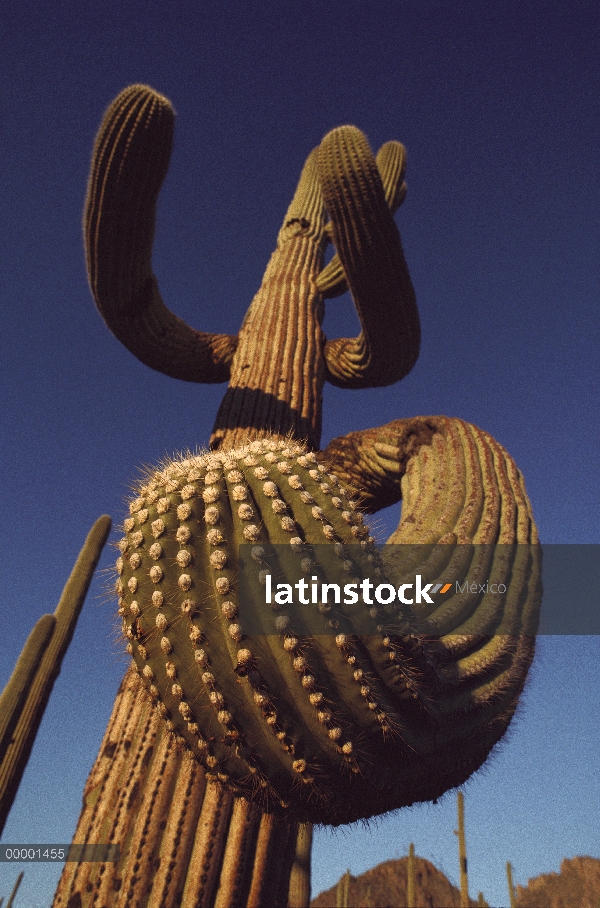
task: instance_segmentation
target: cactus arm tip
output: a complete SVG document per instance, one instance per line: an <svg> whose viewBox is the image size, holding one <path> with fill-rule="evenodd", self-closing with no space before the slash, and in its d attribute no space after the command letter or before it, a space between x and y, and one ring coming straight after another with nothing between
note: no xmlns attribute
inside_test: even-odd
<svg viewBox="0 0 600 908"><path fill-rule="evenodd" d="M342 126L327 134L320 145L319 171L326 207L331 219L330 231L361 323L362 333L355 339L342 338L327 342L324 352L328 369L327 380L342 387L359 388L392 384L408 374L416 362L420 345L420 326L414 291L404 257L399 234L390 207L403 198L404 148L397 143L383 149L380 162L386 176L387 194L377 162L371 152L365 136L354 126Z"/></svg>
<svg viewBox="0 0 600 908"><path fill-rule="evenodd" d="M24 876L24 871L21 871L18 876L8 902L6 908L13 908L14 900L16 896L21 883Z"/></svg>
<svg viewBox="0 0 600 908"><path fill-rule="evenodd" d="M90 583L111 526L111 518L103 514L92 526L61 596L54 615L43 616L37 623L26 644L22 655L2 697L2 705L11 701L18 713L11 716L7 724L12 730L9 741L6 726L0 740L0 750L7 744L0 765L0 833L8 815L30 755L54 682L60 671L63 658L71 640ZM24 675L28 686L22 687Z"/></svg>
<svg viewBox="0 0 600 908"><path fill-rule="evenodd" d="M402 144L396 141L389 141L381 147L375 158L378 170L381 177L385 198L391 213L395 213L405 199L407 188L404 178L406 167L406 149ZM321 271L316 282L317 288L326 300L337 297L349 290L343 266L336 252L331 260ZM329 220L325 226L325 232L329 240L333 240L333 223Z"/></svg>
<svg viewBox="0 0 600 908"><path fill-rule="evenodd" d="M89 282L97 307L110 330L140 360L155 370L186 381L215 383L226 381L237 342L236 336L200 332L188 326L164 305L151 265L157 197L168 168L174 128L174 112L169 100L145 85L132 85L119 94L106 111L96 139L84 213L84 241Z"/></svg>
<svg viewBox="0 0 600 908"><path fill-rule="evenodd" d="M22 710L34 677L41 659L56 625L55 615L47 614L40 617L29 635L10 678L0 697L0 764L12 739L14 730Z"/></svg>

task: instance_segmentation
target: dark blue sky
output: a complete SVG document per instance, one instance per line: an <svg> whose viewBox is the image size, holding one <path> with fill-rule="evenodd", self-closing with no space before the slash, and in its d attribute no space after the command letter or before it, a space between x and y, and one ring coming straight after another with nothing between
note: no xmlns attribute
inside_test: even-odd
<svg viewBox="0 0 600 908"><path fill-rule="evenodd" d="M143 81L169 97L177 113L174 152L159 204L154 263L166 304L194 327L235 333L261 279L305 157L331 127L350 122L365 131L375 151L387 139L400 139L408 148L408 196L397 217L419 304L424 343L413 372L397 386L364 392L325 388L323 444L336 435L411 415L445 414L469 420L491 433L510 451L524 475L544 543L599 543L598 321L600 180L598 167L600 10L595 2L517 2L390 0L277 3L38 2L7 0L0 20L1 140L0 340L3 360L1 474L4 506L0 534L5 595L1 601L0 683L4 683L37 616L52 611L86 532L100 512L122 520L124 494L138 467L180 449L206 444L225 386L195 386L155 374L122 348L101 321L87 288L81 239L81 217L93 138L105 108L125 85ZM511 859L518 883L539 872L558 871L560 857L598 852L599 650L597 638L543 638L515 728L498 755L466 788L472 895L482 888L489 901L506 899L504 863ZM83 785L97 751L124 666L104 577L100 573L90 593L2 841L69 841L76 821ZM454 795L438 806L414 809L381 821L375 829L317 836L314 893L334 882L349 865L353 874L407 851L409 842L457 880ZM28 867L17 907L49 904L54 869ZM349 299L328 302L325 330L332 337L357 327ZM0 867L0 895L8 893L18 869ZM384 539L398 518L386 512L378 521ZM107 549L103 569L115 558Z"/></svg>

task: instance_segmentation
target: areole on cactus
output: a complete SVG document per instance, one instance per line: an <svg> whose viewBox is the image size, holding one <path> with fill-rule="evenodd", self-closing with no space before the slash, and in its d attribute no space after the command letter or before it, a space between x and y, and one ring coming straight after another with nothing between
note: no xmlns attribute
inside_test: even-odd
<svg viewBox="0 0 600 908"><path fill-rule="evenodd" d="M90 781L78 832L87 840L119 833L125 843L123 862L93 878L84 870L65 871L55 905L118 889L122 905L284 904L298 823L344 824L440 795L479 768L510 723L531 661L540 588L536 530L521 475L505 450L486 433L460 420L438 417L406 419L337 439L320 452L322 386L326 380L348 389L390 384L407 375L418 357L420 332L416 302L393 213L405 197L405 150L391 141L374 157L362 132L350 126L335 128L309 156L260 287L236 336L195 332L164 305L151 266L156 198L168 166L174 118L170 102L146 86L131 86L109 107L96 141L84 224L90 284L98 307L111 330L141 361L175 378L203 382L230 381L206 453L175 458L147 474L131 503L117 562L119 610L139 680L123 689ZM259 583L277 574L275 550L285 550L309 579L318 569L318 548L327 545L339 575L398 579L395 547L378 552L362 517L403 498L402 520L389 542L438 548L419 555L424 570L480 580L491 567L507 591L495 604L486 596L450 597L441 608L413 615L414 627L373 610L366 624L345 607L314 609L314 617L243 596L242 567ZM149 728L162 737L161 764L175 793L179 777L188 801L173 796L166 828L152 826L157 783L142 752ZM321 329L325 299L350 289L362 326L359 337L326 340ZM106 800L117 788L132 741L140 748L139 769L129 777L134 808L116 807L114 823ZM178 868L152 875L150 868L174 853L175 835L185 839ZM138 698L135 732L124 704ZM224 791L230 797L228 819L218 819ZM337 253L326 267L323 253L331 240ZM306 889L289 896L291 905L307 902ZM202 827L214 829L209 849ZM275 883L269 888L268 852ZM275 875L272 858L278 852L280 869ZM246 633L250 612L255 632ZM187 806L198 791L192 815Z"/></svg>

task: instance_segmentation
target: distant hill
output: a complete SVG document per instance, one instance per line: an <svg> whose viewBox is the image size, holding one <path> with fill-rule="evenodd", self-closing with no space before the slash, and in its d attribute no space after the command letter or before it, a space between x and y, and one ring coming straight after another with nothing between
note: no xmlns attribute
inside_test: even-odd
<svg viewBox="0 0 600 908"><path fill-rule="evenodd" d="M529 880L526 887L517 886L516 908L600 908L600 859L583 856L562 860L559 873L544 874Z"/></svg>
<svg viewBox="0 0 600 908"><path fill-rule="evenodd" d="M392 860L383 863L357 877L350 876L349 901L350 908L394 908L407 905L407 877L408 857ZM450 883L446 876L427 860L415 856L415 895L417 908L460 908L460 894L458 889ZM335 908L337 887L335 886L310 901L311 908ZM471 898L470 907L477 908L477 902Z"/></svg>
<svg viewBox="0 0 600 908"><path fill-rule="evenodd" d="M516 886L516 908L600 908L600 859L588 857L563 859L559 873L549 873L529 880L526 887ZM404 908L407 903L407 875L408 857L387 861L357 877L350 876L349 897L349 908ZM459 890L449 882L446 876L427 860L415 856L416 898L416 908L460 908ZM337 885L311 900L311 908L335 908ZM477 908L477 901L470 899L470 908ZM508 908L509 901L507 892L506 904L493 908Z"/></svg>

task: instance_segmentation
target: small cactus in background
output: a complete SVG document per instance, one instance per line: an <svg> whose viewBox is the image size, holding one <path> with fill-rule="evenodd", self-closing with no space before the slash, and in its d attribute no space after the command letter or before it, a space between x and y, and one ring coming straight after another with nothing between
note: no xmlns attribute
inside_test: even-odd
<svg viewBox="0 0 600 908"><path fill-rule="evenodd" d="M308 157L261 285L237 335L206 334L189 328L165 307L150 265L156 200L169 160L174 116L168 100L142 85L123 91L107 111L96 142L84 218L89 281L99 310L111 330L140 360L166 374L189 381L230 382L215 422L208 454L175 459L144 479L124 526L117 588L124 631L135 668L127 674L86 792L76 839L121 842L119 865L65 867L54 905L102 903L136 906L308 905L310 822L343 823L437 796L462 782L481 765L510 722L531 661L539 593L539 565L529 546L538 540L521 475L501 445L473 425L443 417L402 420L334 440L320 453L322 383L354 388L391 384L409 373L419 354L420 332L417 306L393 213L405 196L405 151L398 142L387 143L374 158L363 134L353 126L336 128ZM375 612L368 634L348 610L307 613L290 607L274 611L259 596L242 601L239 573L251 571L255 586L295 558L308 578L313 574L315 545L328 544L337 571L365 577L368 570L393 579L400 569L392 553L376 553L355 502L368 514L404 498L402 520L389 542L459 547L458 562L437 551L424 557L423 572L434 577L444 570L476 582L491 574L508 587L498 604L485 596L449 596L442 608L418 612L418 633L407 627L390 630ZM321 329L325 298L350 290L362 325L359 337L326 340ZM474 554L472 545L513 545L504 555ZM324 249L331 240L337 253L324 268ZM249 613L261 632L246 634ZM242 566L241 544L251 553Z"/></svg>
<svg viewBox="0 0 600 908"><path fill-rule="evenodd" d="M18 876L10 896L6 905L6 908L12 908L16 896L21 883L24 876L24 871L21 871ZM0 900L0 908L1 908L4 903L4 899L3 896Z"/></svg>
<svg viewBox="0 0 600 908"><path fill-rule="evenodd" d="M349 908L350 905L349 901L350 881L350 870L348 869L341 879L338 881L336 892L336 908Z"/></svg>
<svg viewBox="0 0 600 908"><path fill-rule="evenodd" d="M44 615L37 622L26 643L13 673L0 698L0 834L15 797L52 689L61 667L62 660L71 641L87 591L111 526L110 518L106 515L99 518L90 531L53 615Z"/></svg>
<svg viewBox="0 0 600 908"><path fill-rule="evenodd" d="M415 868L414 855L415 857L414 843L410 843L407 868L407 908L416 908L415 903Z"/></svg>
<svg viewBox="0 0 600 908"><path fill-rule="evenodd" d="M506 867L507 881L509 896L509 902L510 908L515 908L516 903L515 898L515 893L512 876L512 867L510 862L507 862Z"/></svg>
<svg viewBox="0 0 600 908"><path fill-rule="evenodd" d="M52 635L56 624L55 615L48 614L40 617L34 626L25 644L12 674L0 698L0 765L12 740L15 727L19 719L43 654Z"/></svg>
<svg viewBox="0 0 600 908"><path fill-rule="evenodd" d="M457 796L458 818L458 830L454 830L458 838L459 848L460 888L460 902L461 908L469 908L467 861L465 829L464 818L464 798L463 794L460 790Z"/></svg>

